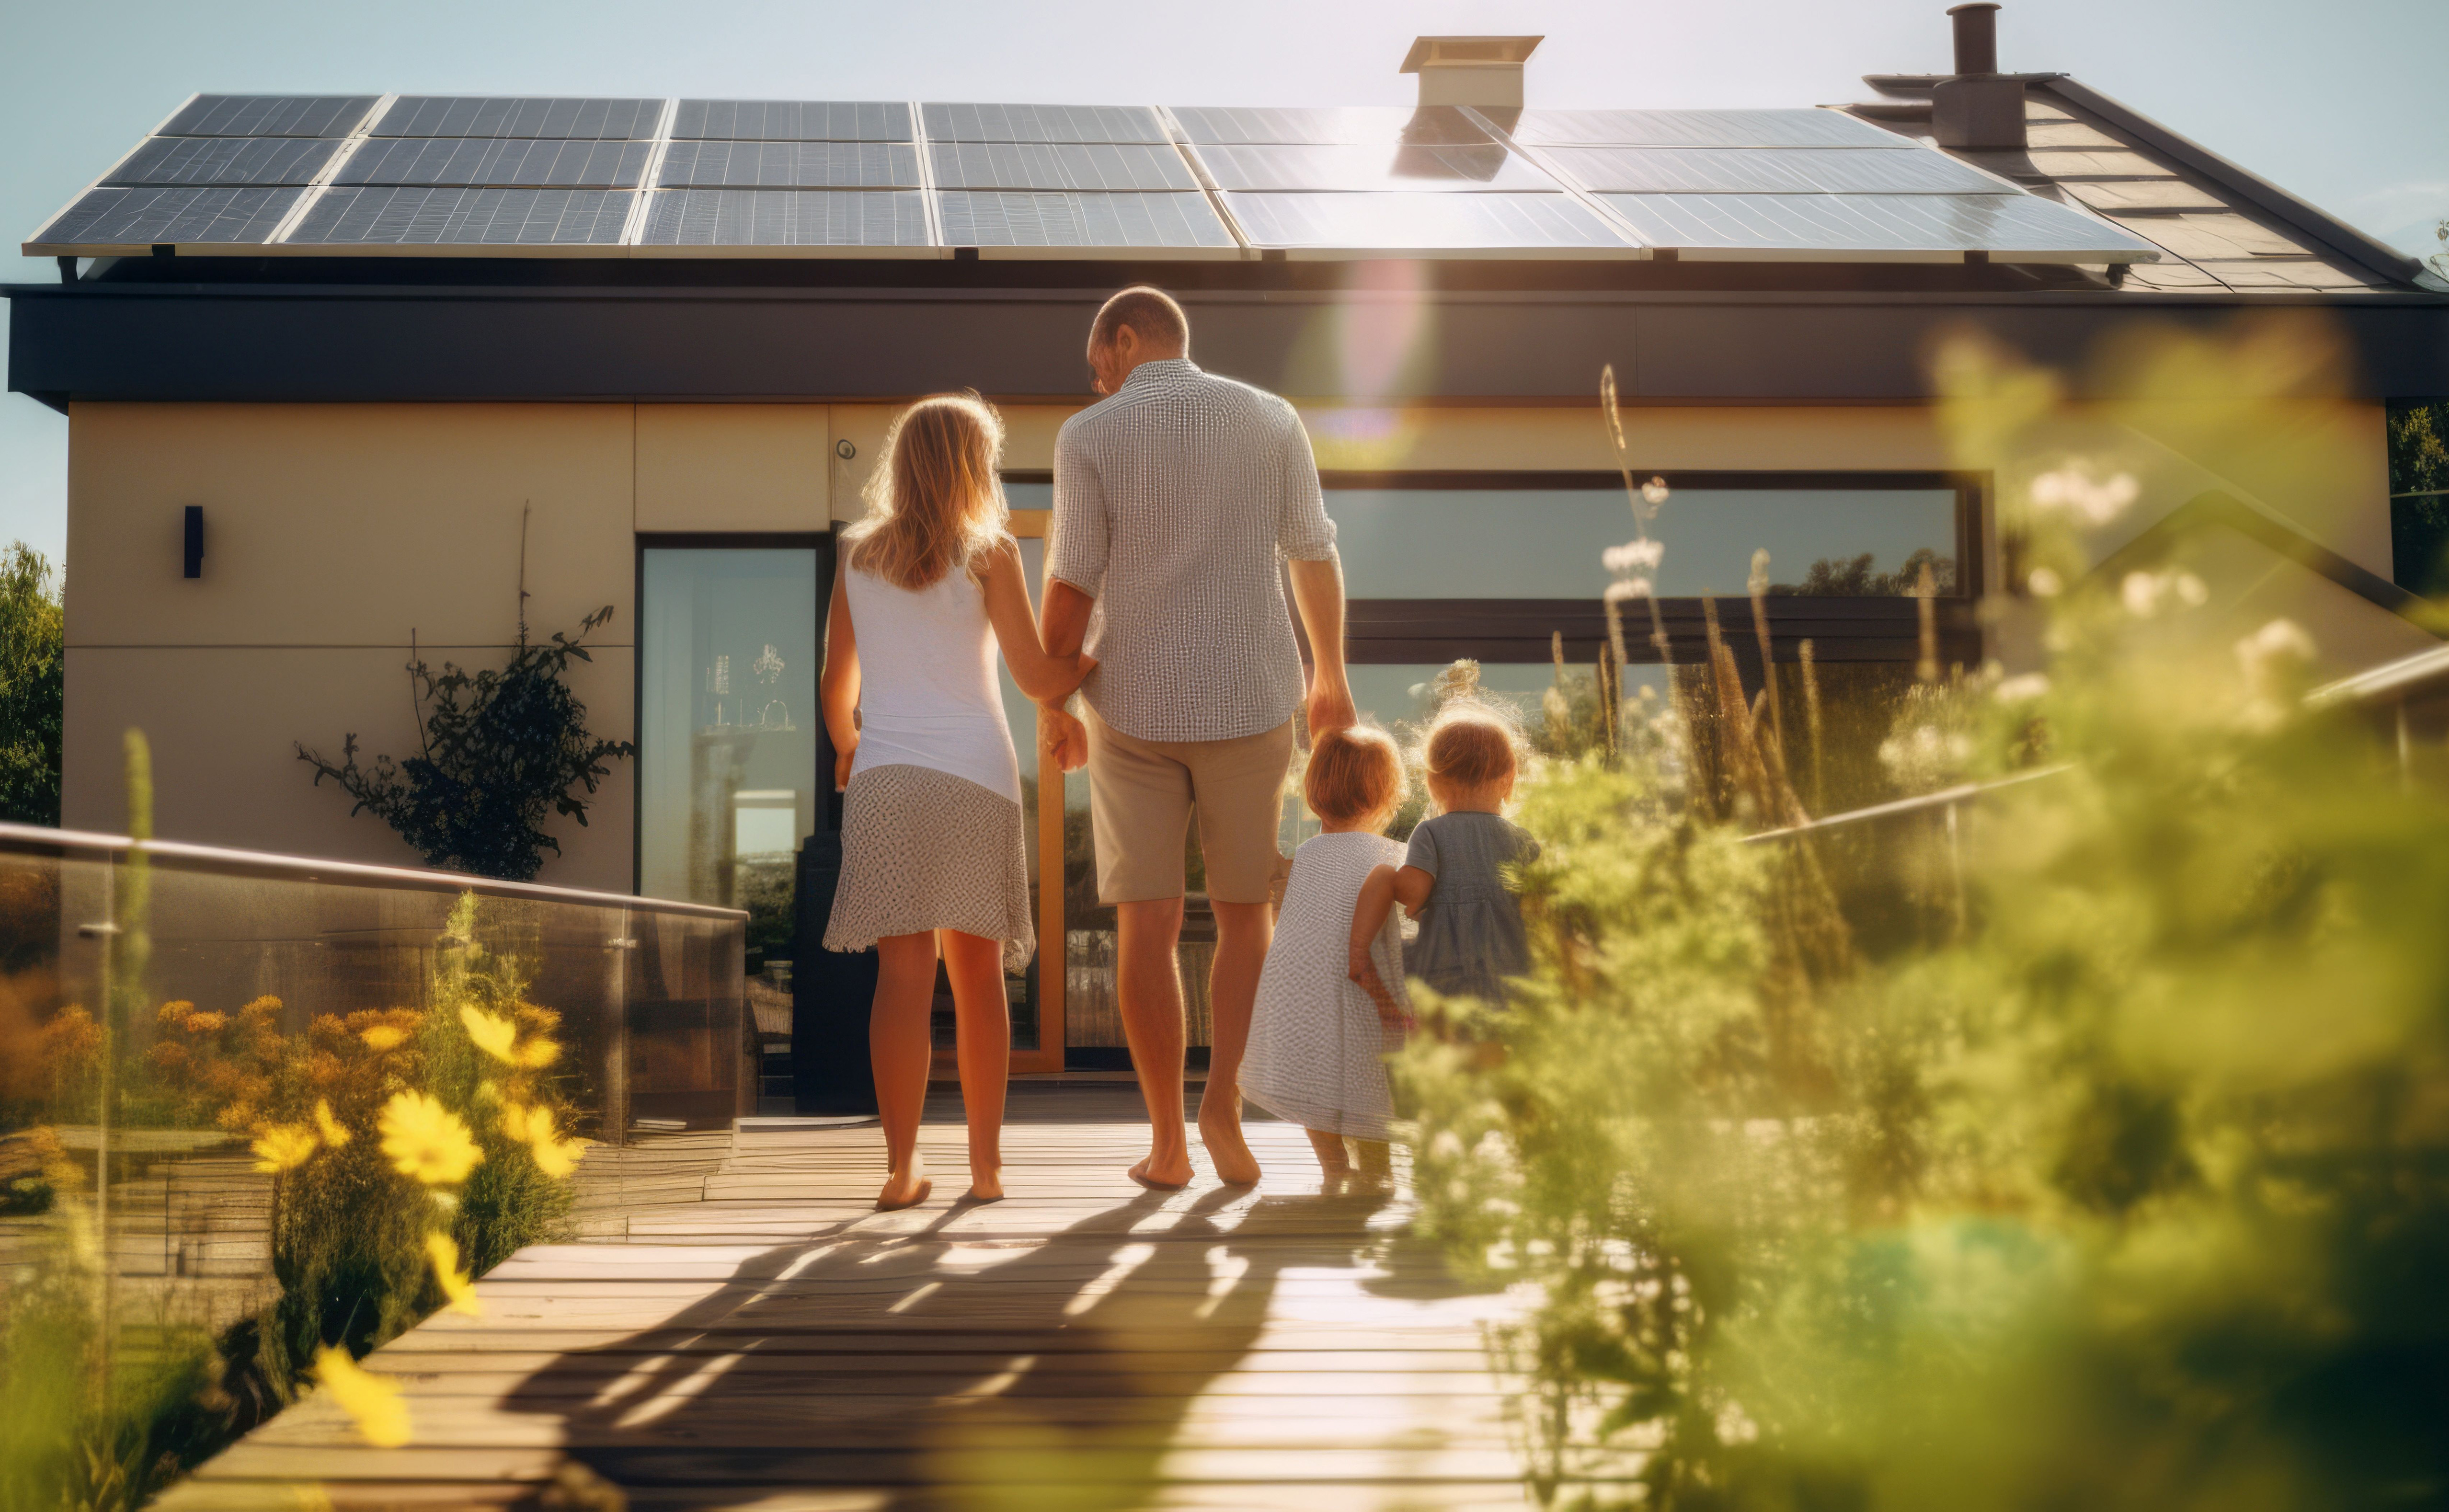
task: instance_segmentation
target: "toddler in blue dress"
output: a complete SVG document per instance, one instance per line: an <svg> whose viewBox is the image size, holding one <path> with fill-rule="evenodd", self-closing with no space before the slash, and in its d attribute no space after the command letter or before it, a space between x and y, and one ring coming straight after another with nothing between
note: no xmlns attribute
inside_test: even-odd
<svg viewBox="0 0 2449 1512"><path fill-rule="evenodd" d="M1507 980L1530 970L1528 944L1517 897L1505 879L1506 870L1538 856L1538 843L1500 813L1515 784L1517 768L1514 731L1498 713L1475 700L1459 700L1445 707L1432 724L1425 748L1428 786L1438 812L1414 829L1402 864L1378 866L1361 888L1353 923L1349 962L1353 979L1377 997L1369 947L1398 901L1420 924L1407 973L1442 996L1473 998L1501 1007L1508 995Z"/></svg>

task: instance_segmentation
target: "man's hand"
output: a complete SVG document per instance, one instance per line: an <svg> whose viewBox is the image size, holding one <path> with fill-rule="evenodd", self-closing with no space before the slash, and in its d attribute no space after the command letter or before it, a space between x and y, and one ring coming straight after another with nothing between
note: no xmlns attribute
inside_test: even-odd
<svg viewBox="0 0 2449 1512"><path fill-rule="evenodd" d="M1348 685L1340 675L1331 676L1321 673L1313 677L1306 701L1306 720L1311 740L1328 731L1348 728L1357 724L1357 712Z"/></svg>
<svg viewBox="0 0 2449 1512"><path fill-rule="evenodd" d="M1061 708L1051 705L1039 705L1039 735L1041 751L1055 762L1067 773L1080 769L1088 761L1088 732L1084 723Z"/></svg>

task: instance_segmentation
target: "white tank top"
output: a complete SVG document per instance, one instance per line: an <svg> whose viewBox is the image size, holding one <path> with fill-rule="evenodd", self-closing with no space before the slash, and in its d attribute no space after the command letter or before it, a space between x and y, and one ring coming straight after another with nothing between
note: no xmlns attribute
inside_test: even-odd
<svg viewBox="0 0 2449 1512"><path fill-rule="evenodd" d="M890 765L917 766L961 777L1020 803L1019 766L1007 723L996 670L998 649L986 611L982 587L957 566L923 591L906 591L853 567L846 573L846 591L860 669L861 734L851 775Z"/></svg>

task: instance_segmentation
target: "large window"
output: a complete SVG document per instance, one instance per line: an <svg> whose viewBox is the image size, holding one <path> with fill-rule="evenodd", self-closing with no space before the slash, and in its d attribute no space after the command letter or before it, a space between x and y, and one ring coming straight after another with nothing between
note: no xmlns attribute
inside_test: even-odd
<svg viewBox="0 0 2449 1512"><path fill-rule="evenodd" d="M748 945L752 998L773 997L777 1013L787 1014L788 968L794 954L796 851L823 817L818 773L826 745L817 695L826 550L818 539L748 538L738 545L714 537L643 540L639 572L639 886L644 895L742 908L749 912Z"/></svg>

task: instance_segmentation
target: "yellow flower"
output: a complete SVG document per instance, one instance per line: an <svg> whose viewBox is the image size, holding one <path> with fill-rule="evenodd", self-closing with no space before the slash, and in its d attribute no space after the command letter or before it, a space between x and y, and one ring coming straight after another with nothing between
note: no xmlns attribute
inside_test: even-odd
<svg viewBox="0 0 2449 1512"><path fill-rule="evenodd" d="M201 1034L217 1033L226 1027L229 1018L223 1013L210 1011L191 1011L184 1016L181 1026L192 1033Z"/></svg>
<svg viewBox="0 0 2449 1512"><path fill-rule="evenodd" d="M254 1170L261 1173L277 1174L301 1167L317 1150L318 1142L315 1133L301 1126L276 1124L252 1143L251 1148L257 1158Z"/></svg>
<svg viewBox="0 0 2449 1512"><path fill-rule="evenodd" d="M574 1171L579 1159L591 1141L582 1138L573 1138L566 1140L542 1140L531 1143L530 1152L540 1171L549 1177L557 1179L568 1176Z"/></svg>
<svg viewBox="0 0 2449 1512"><path fill-rule="evenodd" d="M472 1316L482 1316L483 1308L472 1277L460 1270L459 1251L454 1240L447 1232L434 1231L427 1235L426 1250L439 1286L446 1297L448 1308Z"/></svg>
<svg viewBox="0 0 2449 1512"><path fill-rule="evenodd" d="M559 1139L555 1117L549 1108L528 1106L513 1102L505 1106L501 1126L504 1135L528 1146L541 1173L557 1180L569 1174L590 1141L575 1138L567 1140Z"/></svg>
<svg viewBox="0 0 2449 1512"><path fill-rule="evenodd" d="M353 1419L365 1442L376 1447L398 1447L412 1442L413 1430L409 1411L396 1380L362 1369L343 1347L324 1347L317 1352L315 1375L341 1408Z"/></svg>
<svg viewBox="0 0 2449 1512"><path fill-rule="evenodd" d="M318 1099L313 1116L321 1139L326 1146L336 1150L346 1146L354 1137L353 1133L334 1115L327 1099Z"/></svg>
<svg viewBox="0 0 2449 1512"><path fill-rule="evenodd" d="M376 1024L359 1031L359 1038L372 1050L380 1054L397 1048L408 1037L405 1030L391 1025Z"/></svg>
<svg viewBox="0 0 2449 1512"><path fill-rule="evenodd" d="M499 1060L515 1064L513 1042L517 1034L514 1020L488 1014L471 1005L462 1005L458 1015L472 1042L482 1051Z"/></svg>
<svg viewBox="0 0 2449 1512"><path fill-rule="evenodd" d="M531 1038L516 1051L515 1063L526 1068L542 1068L551 1065L559 1058L562 1048L557 1041L540 1037Z"/></svg>
<svg viewBox="0 0 2449 1512"><path fill-rule="evenodd" d="M460 1119L429 1095L405 1090L392 1096L380 1115L381 1149L398 1172L431 1185L455 1184L464 1180L483 1155Z"/></svg>

